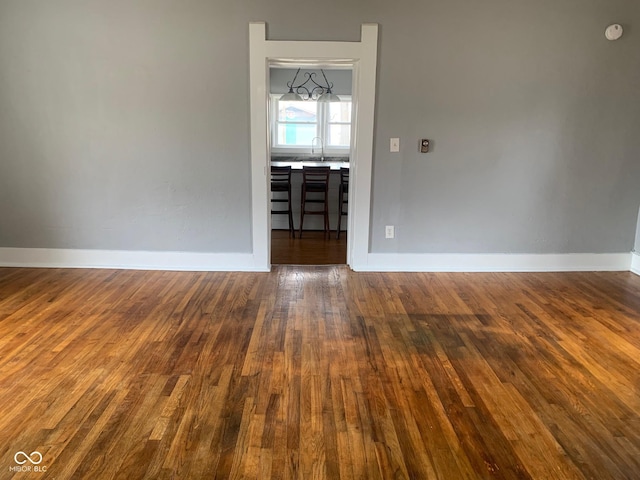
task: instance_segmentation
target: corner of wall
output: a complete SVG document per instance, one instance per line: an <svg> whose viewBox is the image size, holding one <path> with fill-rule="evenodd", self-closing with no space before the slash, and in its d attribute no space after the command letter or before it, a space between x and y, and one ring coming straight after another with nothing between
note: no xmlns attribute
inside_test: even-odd
<svg viewBox="0 0 640 480"><path fill-rule="evenodd" d="M640 252L636 251L635 251L633 252L632 253L632 260L630 270L634 273L638 275L640 275Z"/></svg>

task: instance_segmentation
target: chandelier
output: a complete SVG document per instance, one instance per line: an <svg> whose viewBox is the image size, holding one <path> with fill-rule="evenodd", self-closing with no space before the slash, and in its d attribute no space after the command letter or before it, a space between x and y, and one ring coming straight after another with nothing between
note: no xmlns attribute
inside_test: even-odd
<svg viewBox="0 0 640 480"><path fill-rule="evenodd" d="M306 79L298 85L294 85L301 69L299 67L292 81L287 83L289 91L280 98L280 101L302 101L313 100L319 102L341 102L340 98L336 95L332 93L333 84L328 81L324 71L320 68L325 85L323 85L316 80L316 72L305 72Z"/></svg>

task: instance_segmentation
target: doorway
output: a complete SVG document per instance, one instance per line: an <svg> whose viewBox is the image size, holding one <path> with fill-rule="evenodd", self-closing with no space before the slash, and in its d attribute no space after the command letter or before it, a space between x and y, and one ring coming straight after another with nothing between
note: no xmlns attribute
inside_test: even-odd
<svg viewBox="0 0 640 480"><path fill-rule="evenodd" d="M366 268L369 252L372 163L378 31L377 24L362 24L361 40L357 42L295 41L274 41L266 39L266 26L264 22L250 23L250 74L252 229L253 257L256 270L270 271L271 261L271 223L269 186L270 172L269 130L268 119L269 65L274 62L325 64L348 64L353 66L353 116L350 178L348 228L349 234L346 247L346 263L355 270Z"/></svg>
<svg viewBox="0 0 640 480"><path fill-rule="evenodd" d="M269 62L269 159L272 171L270 198L272 203L271 232L271 264L322 265L347 264L348 195L353 109L353 69L350 63L333 64L306 61L305 64L282 62ZM304 197L310 201L303 206L303 170L310 167L329 169L325 192L307 193ZM321 213L325 207L328 213L326 226ZM305 230L301 236L301 225Z"/></svg>

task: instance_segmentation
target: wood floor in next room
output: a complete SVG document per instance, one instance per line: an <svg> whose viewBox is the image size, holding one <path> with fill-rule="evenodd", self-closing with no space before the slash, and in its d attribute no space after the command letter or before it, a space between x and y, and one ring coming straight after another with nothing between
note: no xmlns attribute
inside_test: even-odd
<svg viewBox="0 0 640 480"><path fill-rule="evenodd" d="M342 231L340 238L336 238L336 232L332 231L329 235L319 231L304 231L301 239L297 230L295 238L291 237L287 230L272 230L272 242L271 247L272 251L271 260L272 265L335 265L346 264L347 250L347 233Z"/></svg>
<svg viewBox="0 0 640 480"><path fill-rule="evenodd" d="M345 267L282 267L270 273L205 273L86 270L0 269L0 478L77 479L201 479L205 478L298 479L626 479L639 478L640 464L640 278L630 273L468 274L399 274L353 273ZM42 454L41 472L14 473L28 454L36 462L35 452Z"/></svg>

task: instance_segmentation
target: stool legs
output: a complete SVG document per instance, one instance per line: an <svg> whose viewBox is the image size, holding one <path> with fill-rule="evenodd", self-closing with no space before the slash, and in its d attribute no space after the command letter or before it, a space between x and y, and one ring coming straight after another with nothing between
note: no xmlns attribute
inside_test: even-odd
<svg viewBox="0 0 640 480"><path fill-rule="evenodd" d="M348 215L348 199L345 200L344 195L347 194L348 196L349 188L349 168L340 168L340 176L341 176L339 188L338 211L338 224L336 238L339 239L341 231L341 220L343 215ZM347 209L345 212L344 206L347 205Z"/></svg>
<svg viewBox="0 0 640 480"><path fill-rule="evenodd" d="M300 220L299 233L299 238L302 238L302 234L305 214L323 214L324 233L329 235L330 231L327 192L322 192L322 200L307 200L306 197L307 193L320 193L318 192L307 192L304 183L302 187L301 200ZM307 202L314 203L323 203L323 209L316 211L306 210L306 204Z"/></svg>
<svg viewBox="0 0 640 480"><path fill-rule="evenodd" d="M344 188L342 184L339 187L339 200L338 221L336 239L339 239L341 231L341 224L342 216L344 215L343 210L343 204Z"/></svg>
<svg viewBox="0 0 640 480"><path fill-rule="evenodd" d="M282 215L286 214L288 216L289 230L290 234L295 238L295 231L293 221L292 200L291 177L291 166L281 167L271 166L271 188L272 196L271 200L272 204L271 215ZM273 209L273 203L280 204L287 202L287 209ZM273 193L278 193L282 194L286 193L286 198L274 198Z"/></svg>
<svg viewBox="0 0 640 480"><path fill-rule="evenodd" d="M303 180L301 192L300 235L298 236L302 237L305 214L322 215L324 223L324 231L327 235L330 231L328 208L328 192L330 167L303 167ZM322 210L312 210L307 208L307 204L322 204ZM320 195L320 198L314 197L308 195Z"/></svg>
<svg viewBox="0 0 640 480"><path fill-rule="evenodd" d="M289 228L290 234L291 234L294 239L295 237L295 231L293 221L292 201L291 184L289 184L288 195L288 212Z"/></svg>

